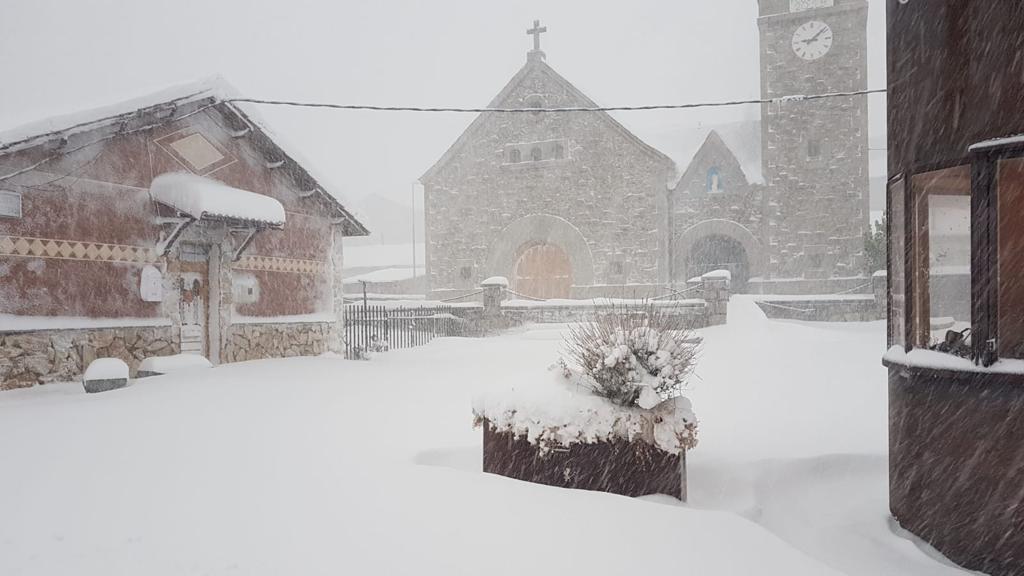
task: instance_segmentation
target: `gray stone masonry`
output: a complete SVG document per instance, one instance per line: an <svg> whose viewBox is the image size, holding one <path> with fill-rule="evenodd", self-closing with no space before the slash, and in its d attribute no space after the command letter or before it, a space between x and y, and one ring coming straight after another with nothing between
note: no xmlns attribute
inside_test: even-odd
<svg viewBox="0 0 1024 576"><path fill-rule="evenodd" d="M52 382L78 380L89 363L96 358L115 357L125 361L134 373L142 359L151 356L178 354L178 346L172 334L172 327L134 327L79 330L51 330L24 332L0 333L0 390L19 388Z"/></svg>
<svg viewBox="0 0 1024 576"><path fill-rule="evenodd" d="M234 362L270 358L305 356L315 356L328 351L333 333L333 325L329 323L273 323L257 324L233 324L228 331L228 340L224 354L224 362Z"/></svg>

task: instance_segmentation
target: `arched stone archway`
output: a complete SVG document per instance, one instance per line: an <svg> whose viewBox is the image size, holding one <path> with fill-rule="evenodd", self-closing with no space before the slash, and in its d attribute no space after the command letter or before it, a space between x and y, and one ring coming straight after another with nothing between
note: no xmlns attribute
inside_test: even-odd
<svg viewBox="0 0 1024 576"><path fill-rule="evenodd" d="M565 219L550 215L531 215L519 219L508 225L490 245L485 268L485 276L503 276L513 281L521 256L532 247L547 245L555 247L567 258L570 269L569 274L574 285L592 285L594 281L593 257L585 238L579 230Z"/></svg>
<svg viewBox="0 0 1024 576"><path fill-rule="evenodd" d="M685 281L699 268L698 263L692 261L695 256L705 258L709 261L716 260L738 266L744 266L743 278L736 278L744 282L749 278L764 275L766 254L763 245L749 229L734 221L721 219L702 221L690 227L676 238L673 251L675 263L673 271L677 281ZM703 270L696 273L703 273L711 270ZM745 286L736 286L738 290Z"/></svg>

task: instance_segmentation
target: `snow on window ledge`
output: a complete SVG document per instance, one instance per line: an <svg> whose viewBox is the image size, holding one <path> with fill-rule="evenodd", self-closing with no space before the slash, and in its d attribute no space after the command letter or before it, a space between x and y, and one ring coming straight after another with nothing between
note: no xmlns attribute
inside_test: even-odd
<svg viewBox="0 0 1024 576"><path fill-rule="evenodd" d="M232 314L232 324L291 324L314 323L331 323L336 322L337 318L333 313L313 313L309 314L274 316L248 316L236 314Z"/></svg>
<svg viewBox="0 0 1024 576"><path fill-rule="evenodd" d="M902 346L894 345L883 356L883 362L889 364L896 364L910 368L996 374L1017 374L1024 375L1024 360L1016 359L1001 359L990 366L986 367L976 364L971 360L946 353L920 348L914 349L907 353Z"/></svg>

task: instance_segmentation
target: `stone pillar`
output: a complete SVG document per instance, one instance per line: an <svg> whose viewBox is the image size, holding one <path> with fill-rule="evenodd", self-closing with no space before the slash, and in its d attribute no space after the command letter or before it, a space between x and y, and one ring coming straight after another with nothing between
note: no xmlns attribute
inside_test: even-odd
<svg viewBox="0 0 1024 576"><path fill-rule="evenodd" d="M331 310L334 314L335 320L327 338L327 349L336 354L345 354L345 309L343 275L343 230L341 225L333 225L331 229L331 244L328 267L331 298Z"/></svg>
<svg viewBox="0 0 1024 576"><path fill-rule="evenodd" d="M508 285L507 279L503 277L492 277L483 281L480 286L483 290L483 315L481 325L483 333L486 333L505 328L506 324L502 309L502 302L505 298Z"/></svg>
<svg viewBox="0 0 1024 576"><path fill-rule="evenodd" d="M874 295L875 305L875 319L887 319L887 272L883 270L874 273L872 277L872 290Z"/></svg>
<svg viewBox="0 0 1024 576"><path fill-rule="evenodd" d="M728 271L721 270L707 273L701 277L701 282L703 297L707 305L706 312L706 326L724 325L727 321L727 313L730 294L730 275Z"/></svg>

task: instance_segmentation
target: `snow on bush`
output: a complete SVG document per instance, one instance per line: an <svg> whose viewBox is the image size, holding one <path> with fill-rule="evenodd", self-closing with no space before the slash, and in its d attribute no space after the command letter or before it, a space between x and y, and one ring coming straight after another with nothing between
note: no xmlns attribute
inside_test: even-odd
<svg viewBox="0 0 1024 576"><path fill-rule="evenodd" d="M593 321L572 326L565 342L566 351L562 363L567 377L578 372L582 377L580 381L596 395L603 397L618 405L627 407L636 405L649 410L664 400L681 396L686 382L693 369L699 348L699 340L693 336L687 317L667 308L646 304L641 306L628 306L618 307L606 312L596 312Z"/></svg>
<svg viewBox="0 0 1024 576"><path fill-rule="evenodd" d="M611 310L595 311L593 321L569 327L563 357L554 367L558 372L517 383L514 387L488 391L474 398L473 409L475 426L487 425L498 431L509 431L537 445L541 454L576 443L590 443L620 439L628 442L642 440L674 455L697 445L697 422L688 399L682 396L684 385L693 369L700 341L694 336L684 315L670 307L646 305L622 305Z"/></svg>

